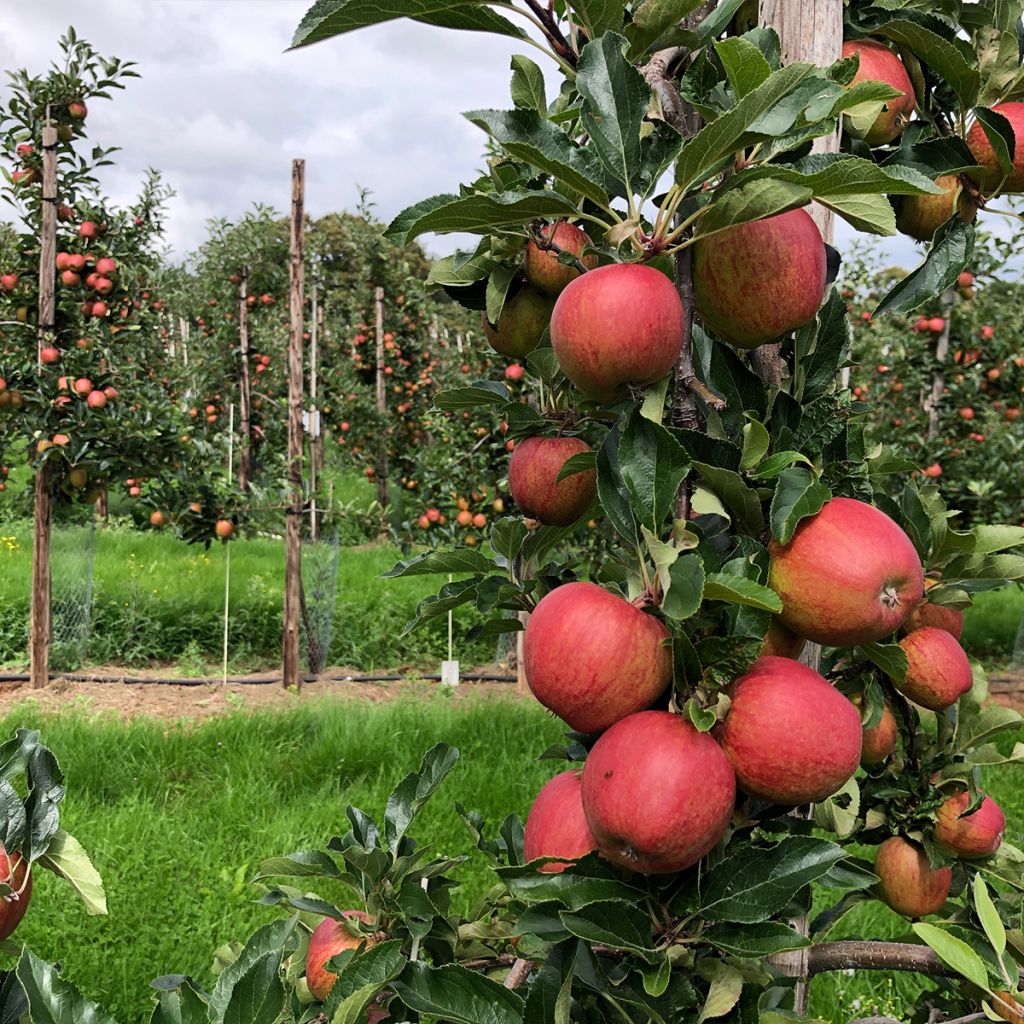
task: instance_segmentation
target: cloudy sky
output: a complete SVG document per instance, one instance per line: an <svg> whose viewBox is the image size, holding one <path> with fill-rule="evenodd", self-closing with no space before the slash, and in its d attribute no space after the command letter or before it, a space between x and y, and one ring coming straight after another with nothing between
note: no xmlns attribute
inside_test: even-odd
<svg viewBox="0 0 1024 1024"><path fill-rule="evenodd" d="M119 204L131 201L146 167L158 167L176 193L169 206L167 241L178 258L200 243L209 217L238 218L254 201L287 210L291 158L306 158L307 207L312 216L355 206L359 186L371 188L378 215L388 220L408 204L438 192L451 191L482 165L483 134L459 115L464 109L508 106L509 57L528 48L496 36L445 31L400 20L285 54L293 30L313 0L89 0L36 0L27 4L4 3L0 9L0 68L24 67L39 74L57 54L57 40L70 24L101 53L137 61L142 76L111 101L90 104L89 137L100 144L122 146L116 166L103 175L107 191ZM904 241L881 240L880 248L898 262L914 263L911 245ZM442 238L428 244L438 255L452 244ZM837 243L841 248L852 234L841 225Z"/></svg>

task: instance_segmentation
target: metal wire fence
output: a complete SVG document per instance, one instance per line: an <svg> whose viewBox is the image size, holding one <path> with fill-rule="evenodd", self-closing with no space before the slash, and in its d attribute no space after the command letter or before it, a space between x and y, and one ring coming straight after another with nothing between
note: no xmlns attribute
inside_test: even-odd
<svg viewBox="0 0 1024 1024"><path fill-rule="evenodd" d="M338 532L330 537L304 541L302 548L301 567L301 650L308 672L318 675L326 666L334 634L334 621L340 552Z"/></svg>
<svg viewBox="0 0 1024 1024"><path fill-rule="evenodd" d="M86 660L92 620L95 537L95 522L86 525L53 530L51 542L51 560L52 588L51 664L57 671L78 668Z"/></svg>

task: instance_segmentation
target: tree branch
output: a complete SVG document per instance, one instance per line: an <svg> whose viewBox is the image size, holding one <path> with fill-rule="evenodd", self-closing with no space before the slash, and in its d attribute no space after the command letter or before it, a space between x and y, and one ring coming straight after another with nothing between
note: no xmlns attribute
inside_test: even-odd
<svg viewBox="0 0 1024 1024"><path fill-rule="evenodd" d="M548 39L556 53L575 69L577 65L578 55L564 35L552 11L537 0L526 0L527 5L543 26Z"/></svg>

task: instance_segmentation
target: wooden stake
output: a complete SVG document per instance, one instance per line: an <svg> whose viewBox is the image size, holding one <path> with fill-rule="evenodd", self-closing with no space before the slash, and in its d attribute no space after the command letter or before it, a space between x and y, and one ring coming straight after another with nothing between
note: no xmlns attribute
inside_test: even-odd
<svg viewBox="0 0 1024 1024"><path fill-rule="evenodd" d="M241 276L238 319L240 350L240 424L241 448L238 477L238 485L241 492L250 490L252 473L251 395L249 347L248 283L249 275L248 267L244 267Z"/></svg>
<svg viewBox="0 0 1024 1024"><path fill-rule="evenodd" d="M30 646L30 675L32 688L46 687L49 680L49 660L51 636L51 568L50 557L52 522L52 477L49 466L44 463L36 472L34 484L34 516ZM55 328L55 273L57 192L57 129L47 125L42 132L43 156L42 210L41 221L37 353L52 340ZM39 357L40 372L43 363Z"/></svg>
<svg viewBox="0 0 1024 1024"><path fill-rule="evenodd" d="M383 310L384 289L378 285L375 289L376 337L376 399L377 409L382 418L386 415L387 410L384 367ZM385 438L382 431L376 467L378 499L380 505L385 508L388 503L388 461Z"/></svg>
<svg viewBox="0 0 1024 1024"><path fill-rule="evenodd" d="M283 686L300 690L300 635L299 628L301 604L301 523L303 501L302 480L303 429L302 424L303 382L302 350L304 285L304 160L293 160L290 229L290 285L289 296L290 326L288 356L288 450L287 473L291 494L291 507L287 510L285 540L285 575L283 661Z"/></svg>
<svg viewBox="0 0 1024 1024"><path fill-rule="evenodd" d="M317 418L317 391L318 325L318 300L319 280L314 278L311 297L311 330L309 388L310 395L309 412L310 493L310 540L317 541L317 481L319 436Z"/></svg>
<svg viewBox="0 0 1024 1024"><path fill-rule="evenodd" d="M804 60L826 68L840 57L843 37L843 0L804 0L795 4L788 0L759 0L759 25L776 29L780 40L783 65ZM762 346L759 350L766 384L781 378L782 359L777 346ZM831 244L834 232L834 214L816 203L808 211L818 226L824 242ZM794 1008L799 1015L807 1015L808 985L805 979L795 985ZM815 140L812 151L825 153L839 151L839 130L831 135ZM815 670L820 669L821 649L819 645L807 643L800 660ZM808 950L797 951L800 961L796 976L802 979L809 978ZM805 915L791 922L795 929L806 936L809 928L808 919Z"/></svg>

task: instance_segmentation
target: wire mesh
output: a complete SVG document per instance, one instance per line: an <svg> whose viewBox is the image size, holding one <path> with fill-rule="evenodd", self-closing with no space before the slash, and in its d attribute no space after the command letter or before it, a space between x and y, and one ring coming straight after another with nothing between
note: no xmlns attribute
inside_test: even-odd
<svg viewBox="0 0 1024 1024"><path fill-rule="evenodd" d="M92 621L95 538L95 522L85 525L54 530L51 539L51 617L51 665L58 670L75 669L83 663L87 653Z"/></svg>
<svg viewBox="0 0 1024 1024"><path fill-rule="evenodd" d="M302 656L310 673L318 674L325 668L333 639L334 620L340 552L338 532L329 538L322 538L315 541L305 540L302 547L301 564L301 624L300 639Z"/></svg>

